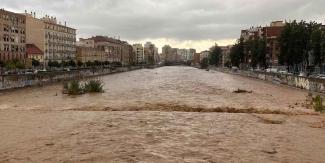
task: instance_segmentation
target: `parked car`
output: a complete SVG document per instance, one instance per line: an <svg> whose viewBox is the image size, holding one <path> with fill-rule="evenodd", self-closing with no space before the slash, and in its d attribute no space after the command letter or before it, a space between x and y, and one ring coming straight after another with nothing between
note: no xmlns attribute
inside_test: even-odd
<svg viewBox="0 0 325 163"><path fill-rule="evenodd" d="M298 76L302 77L306 77L308 75L304 72L300 72Z"/></svg>
<svg viewBox="0 0 325 163"><path fill-rule="evenodd" d="M41 69L39 70L34 70L34 74L45 72L47 72L47 70L45 69Z"/></svg>
<svg viewBox="0 0 325 163"><path fill-rule="evenodd" d="M280 71L278 71L278 73L283 74L288 74L288 71L284 70Z"/></svg>
<svg viewBox="0 0 325 163"><path fill-rule="evenodd" d="M266 73L267 72L277 73L278 71L278 69L276 68L270 68L266 69Z"/></svg>
<svg viewBox="0 0 325 163"><path fill-rule="evenodd" d="M325 74L319 74L318 78L323 79L325 79Z"/></svg>
<svg viewBox="0 0 325 163"><path fill-rule="evenodd" d="M239 70L239 68L235 66L234 67L233 65L232 70Z"/></svg>
<svg viewBox="0 0 325 163"><path fill-rule="evenodd" d="M72 71L68 68L64 68L63 70L68 72Z"/></svg>

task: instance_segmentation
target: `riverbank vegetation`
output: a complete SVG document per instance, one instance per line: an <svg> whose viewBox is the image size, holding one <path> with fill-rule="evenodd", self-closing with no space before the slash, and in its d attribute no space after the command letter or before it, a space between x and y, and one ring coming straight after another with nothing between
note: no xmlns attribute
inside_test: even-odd
<svg viewBox="0 0 325 163"><path fill-rule="evenodd" d="M276 41L278 44L279 52L278 56L279 66L284 66L291 70L296 72L301 71L308 72L313 71L314 67L321 67L325 60L325 30L324 26L320 23L315 22L297 21L295 20L290 22L286 22L284 27ZM267 40L266 36L258 36L248 39L240 38L237 42L232 48L230 53L231 65L237 67L246 66L254 68L258 67L264 69L272 66L270 62L270 56L267 56L268 53Z"/></svg>
<svg viewBox="0 0 325 163"><path fill-rule="evenodd" d="M323 104L323 99L322 97L318 95L318 97L317 95L314 99L313 97L313 108L314 108L316 112L320 112L324 113L325 111L325 106Z"/></svg>
<svg viewBox="0 0 325 163"><path fill-rule="evenodd" d="M100 80L89 80L91 81L87 81L84 85L84 91L90 93L94 93L99 92L97 93L103 92L103 82Z"/></svg>
<svg viewBox="0 0 325 163"><path fill-rule="evenodd" d="M86 82L82 84L81 82L77 80L72 80L74 81L67 82L63 84L63 92L64 94L73 95L80 95L86 93L102 93L104 92L103 87L104 86L102 81L100 80L92 80L86 81Z"/></svg>

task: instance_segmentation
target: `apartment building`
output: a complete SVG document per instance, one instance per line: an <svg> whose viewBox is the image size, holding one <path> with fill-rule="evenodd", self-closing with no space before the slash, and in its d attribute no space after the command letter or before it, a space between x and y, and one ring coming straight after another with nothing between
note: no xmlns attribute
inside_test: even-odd
<svg viewBox="0 0 325 163"><path fill-rule="evenodd" d="M92 47L81 46L77 46L76 49L76 60L79 62L85 63L89 61L90 62L98 61L103 62L108 61L109 59L107 53L105 53L105 52Z"/></svg>
<svg viewBox="0 0 325 163"><path fill-rule="evenodd" d="M248 29L244 30L241 31L241 37L243 40L245 42L250 40L263 38L266 39L266 44L267 50L266 48L267 53L266 56L268 65L274 66L278 65L278 56L280 52L280 47L277 40L281 33L285 25L286 24L282 22L284 21L274 21L270 23L270 26L261 27L252 27ZM245 56L244 61L247 65L251 63L251 58L252 56L250 51L246 50L248 48L245 48Z"/></svg>
<svg viewBox="0 0 325 163"><path fill-rule="evenodd" d="M4 10L5 9L0 9L0 38L1 36L0 43L0 60L1 62L5 62L9 60L17 59L25 63L26 55L26 17L23 15Z"/></svg>
<svg viewBox="0 0 325 163"><path fill-rule="evenodd" d="M35 13L32 12L28 14L25 10L26 22L26 35L28 44L33 44L37 47L44 52L44 59L45 65L50 61L56 61L60 62L64 61L75 60L76 48L76 29L67 26L66 22L63 24L57 21L56 17L51 17L47 15L41 19L37 18Z"/></svg>
<svg viewBox="0 0 325 163"><path fill-rule="evenodd" d="M177 48L172 48L172 47L168 45L164 45L166 46L162 47L162 56L166 64L167 63L171 63L176 62L178 61Z"/></svg>
<svg viewBox="0 0 325 163"><path fill-rule="evenodd" d="M139 64L143 63L144 59L144 48L142 44L134 44L133 47L133 49L135 53L137 59L136 60L138 64Z"/></svg>
<svg viewBox="0 0 325 163"><path fill-rule="evenodd" d="M75 60L76 48L76 29L69 27L68 28L65 22L63 26L59 21L58 23L55 17L51 17L46 15L46 16L40 19L44 21L45 25L45 60L49 61L49 60L61 62L64 61Z"/></svg>
<svg viewBox="0 0 325 163"><path fill-rule="evenodd" d="M283 31L285 24L283 21L274 21L276 22L271 22L270 26L269 26L263 28L264 34L265 39L266 37L267 46L266 44L267 50L266 48L267 53L266 56L268 65L275 66L279 65L278 64L278 57L280 54L280 46L278 42L278 38L280 37L282 31Z"/></svg>
<svg viewBox="0 0 325 163"><path fill-rule="evenodd" d="M205 50L207 51L202 51L200 54L200 60L201 62L204 58L208 58L210 54L210 51L209 51Z"/></svg>
<svg viewBox="0 0 325 163"><path fill-rule="evenodd" d="M195 53L192 59L192 65L196 66L199 65L201 60L200 59L200 53Z"/></svg>
<svg viewBox="0 0 325 163"><path fill-rule="evenodd" d="M150 42L147 42L144 47L144 60L146 64L152 64L152 65L157 63L159 57L158 56L158 49L159 48L155 47L155 45Z"/></svg>
<svg viewBox="0 0 325 163"><path fill-rule="evenodd" d="M105 36L95 36L90 38L84 39L81 38L79 41L85 46L91 47L96 49L105 53L105 56L109 62L119 62L123 65L127 65L134 64L136 59L135 55L133 51L133 47L130 45L125 41L121 41L121 40Z"/></svg>

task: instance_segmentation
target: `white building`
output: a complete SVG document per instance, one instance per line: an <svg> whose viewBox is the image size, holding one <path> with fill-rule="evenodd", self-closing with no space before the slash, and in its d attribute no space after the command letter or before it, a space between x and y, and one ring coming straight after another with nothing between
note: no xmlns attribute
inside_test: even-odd
<svg viewBox="0 0 325 163"><path fill-rule="evenodd" d="M143 63L144 59L144 48L142 44L134 44L133 47L137 60L137 62L138 64Z"/></svg>

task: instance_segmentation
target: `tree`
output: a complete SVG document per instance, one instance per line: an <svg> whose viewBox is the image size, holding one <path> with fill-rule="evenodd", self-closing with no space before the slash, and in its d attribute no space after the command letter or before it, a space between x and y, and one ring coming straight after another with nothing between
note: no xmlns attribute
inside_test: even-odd
<svg viewBox="0 0 325 163"><path fill-rule="evenodd" d="M57 68L61 67L61 64L57 61L53 61L49 60L48 65L50 68L54 68L53 67Z"/></svg>
<svg viewBox="0 0 325 163"><path fill-rule="evenodd" d="M257 58L256 61L257 59L257 63L260 67L267 68L266 57L266 39L264 38L260 38L256 41L257 43L257 48L255 54Z"/></svg>
<svg viewBox="0 0 325 163"><path fill-rule="evenodd" d="M24 69L25 67L25 65L20 61L16 59L12 59L14 60L7 61L5 65L6 65L6 68L11 69Z"/></svg>
<svg viewBox="0 0 325 163"><path fill-rule="evenodd" d="M259 62L259 43L260 45L259 39L252 39L254 40L249 40L247 43L248 46L246 47L248 48L252 55L251 61L251 65L254 69L255 68L258 66Z"/></svg>
<svg viewBox="0 0 325 163"><path fill-rule="evenodd" d="M222 49L217 45L214 46L210 48L209 60L209 64L212 65L218 66L220 62L220 58L222 54Z"/></svg>
<svg viewBox="0 0 325 163"><path fill-rule="evenodd" d="M230 55L231 63L233 66L239 67L241 60L240 62L239 49L239 45L237 44L235 44L231 49Z"/></svg>
<svg viewBox="0 0 325 163"><path fill-rule="evenodd" d="M5 67L5 63L2 61L0 61L0 65L1 69L3 67Z"/></svg>
<svg viewBox="0 0 325 163"><path fill-rule="evenodd" d="M63 61L61 63L62 68L63 67L68 67L69 66L69 62Z"/></svg>
<svg viewBox="0 0 325 163"><path fill-rule="evenodd" d="M76 65L75 61L71 60L68 61L68 66L72 67L76 67Z"/></svg>
<svg viewBox="0 0 325 163"><path fill-rule="evenodd" d="M242 38L240 39L239 39L235 45L231 48L230 56L231 62L232 65L237 67L241 66L239 65L244 62L244 42Z"/></svg>
<svg viewBox="0 0 325 163"><path fill-rule="evenodd" d="M96 60L94 62L94 66L101 66L101 62L100 62Z"/></svg>
<svg viewBox="0 0 325 163"><path fill-rule="evenodd" d="M322 47L322 32L321 28L317 26L311 33L310 43L310 47L312 52L312 54L314 58L314 64L320 66L323 60L322 53L321 55Z"/></svg>
<svg viewBox="0 0 325 163"><path fill-rule="evenodd" d="M104 65L110 65L110 62L108 61L104 61Z"/></svg>
<svg viewBox="0 0 325 163"><path fill-rule="evenodd" d="M311 22L307 23L304 21L298 22L294 21L286 24L279 38L280 50L279 60L280 64L295 68L295 71L301 70L308 71L310 65L313 63L316 65L320 65L322 61L322 31L321 24L315 22ZM313 58L313 60L309 60Z"/></svg>
<svg viewBox="0 0 325 163"><path fill-rule="evenodd" d="M209 59L207 58L203 58L200 63L201 68L203 69L208 68L209 64L208 61L209 63Z"/></svg>
<svg viewBox="0 0 325 163"><path fill-rule="evenodd" d="M86 64L87 67L92 67L94 65L93 62L89 61L87 61Z"/></svg>
<svg viewBox="0 0 325 163"><path fill-rule="evenodd" d="M77 64L78 67L82 67L83 65L83 63L79 60L78 59Z"/></svg>
<svg viewBox="0 0 325 163"><path fill-rule="evenodd" d="M38 60L34 59L32 59L32 66L35 67L39 67L40 66L40 62Z"/></svg>

